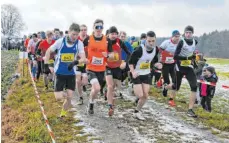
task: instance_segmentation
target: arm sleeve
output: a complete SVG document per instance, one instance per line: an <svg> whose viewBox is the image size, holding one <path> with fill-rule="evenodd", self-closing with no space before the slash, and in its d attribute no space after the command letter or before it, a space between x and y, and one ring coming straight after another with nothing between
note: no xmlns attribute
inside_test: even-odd
<svg viewBox="0 0 229 143"><path fill-rule="evenodd" d="M37 49L36 54L40 56L41 56L41 52L42 48L41 49L42 45L42 42L40 42Z"/></svg>
<svg viewBox="0 0 229 143"><path fill-rule="evenodd" d="M143 52L141 47L137 47L139 48L136 48L130 57L129 61L129 65L136 65L138 61L138 59L142 56Z"/></svg>
<svg viewBox="0 0 229 143"><path fill-rule="evenodd" d="M128 62L131 54L127 47L126 46L124 42L120 41L121 48L124 50L127 55L127 57L125 61L126 62Z"/></svg>
<svg viewBox="0 0 229 143"><path fill-rule="evenodd" d="M108 52L113 52L112 45L111 39L110 41L107 37L107 41L108 45L107 43L108 48L107 46L108 50L107 48Z"/></svg>
<svg viewBox="0 0 229 143"><path fill-rule="evenodd" d="M87 47L88 45L89 37L87 37L83 42L84 46Z"/></svg>

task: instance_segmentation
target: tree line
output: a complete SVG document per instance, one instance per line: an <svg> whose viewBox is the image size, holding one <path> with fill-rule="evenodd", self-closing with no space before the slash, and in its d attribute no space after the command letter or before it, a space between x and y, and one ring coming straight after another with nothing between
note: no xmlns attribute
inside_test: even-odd
<svg viewBox="0 0 229 143"><path fill-rule="evenodd" d="M207 34L205 33L202 35L194 38L197 39L198 43L197 48L199 51L200 52L204 54L204 56L208 57L217 58L229 58L229 30L217 31L218 30L211 32ZM165 40L169 38L170 37L161 37L157 38L157 43L156 43L158 46Z"/></svg>

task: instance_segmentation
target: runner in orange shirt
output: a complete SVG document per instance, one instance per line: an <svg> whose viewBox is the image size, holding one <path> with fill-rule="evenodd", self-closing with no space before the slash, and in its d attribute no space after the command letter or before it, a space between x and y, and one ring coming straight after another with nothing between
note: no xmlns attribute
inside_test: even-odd
<svg viewBox="0 0 229 143"><path fill-rule="evenodd" d="M103 28L103 24L104 26L103 20L99 19L98 19L94 21L93 30L93 34L84 40L84 46L87 47L87 53L88 63L86 67L91 85L92 85L91 91L89 99L88 112L90 114L94 114L94 110L93 105L94 107L94 101L96 97L96 96L100 91L102 83L105 81L105 77L104 72L105 74L107 58L112 59L114 58L114 55L112 51L112 45L110 41L111 40L108 40L106 36L102 34Z"/></svg>

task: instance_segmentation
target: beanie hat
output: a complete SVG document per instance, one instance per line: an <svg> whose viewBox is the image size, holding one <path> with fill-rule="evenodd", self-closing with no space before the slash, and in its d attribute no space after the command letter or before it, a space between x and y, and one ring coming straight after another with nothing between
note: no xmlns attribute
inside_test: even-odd
<svg viewBox="0 0 229 143"><path fill-rule="evenodd" d="M194 28L193 27L189 25L190 26L186 26L184 32L188 31L192 31L190 32L194 33Z"/></svg>
<svg viewBox="0 0 229 143"><path fill-rule="evenodd" d="M136 37L135 36L131 36L131 40L134 41L136 40Z"/></svg>
<svg viewBox="0 0 229 143"><path fill-rule="evenodd" d="M117 33L118 35L118 31L116 27L114 26L113 26L109 28L109 33Z"/></svg>
<svg viewBox="0 0 229 143"><path fill-rule="evenodd" d="M180 35L180 32L178 30L174 30L172 33L172 37L177 36L175 35Z"/></svg>
<svg viewBox="0 0 229 143"><path fill-rule="evenodd" d="M140 37L140 39L142 39L146 38L146 34L144 33L142 33Z"/></svg>
<svg viewBox="0 0 229 143"><path fill-rule="evenodd" d="M215 68L211 66L207 66L209 67L204 68L212 74L216 73L215 72Z"/></svg>

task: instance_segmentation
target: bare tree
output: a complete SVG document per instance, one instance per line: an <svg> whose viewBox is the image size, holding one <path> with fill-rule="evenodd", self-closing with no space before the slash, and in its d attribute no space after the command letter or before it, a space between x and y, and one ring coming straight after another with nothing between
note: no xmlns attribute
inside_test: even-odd
<svg viewBox="0 0 229 143"><path fill-rule="evenodd" d="M7 36L12 37L10 36L15 36L19 35L21 31L22 31L24 27L24 23L22 19L21 15L18 9L18 8L11 4L5 4L1 6L1 33L5 36Z"/></svg>

